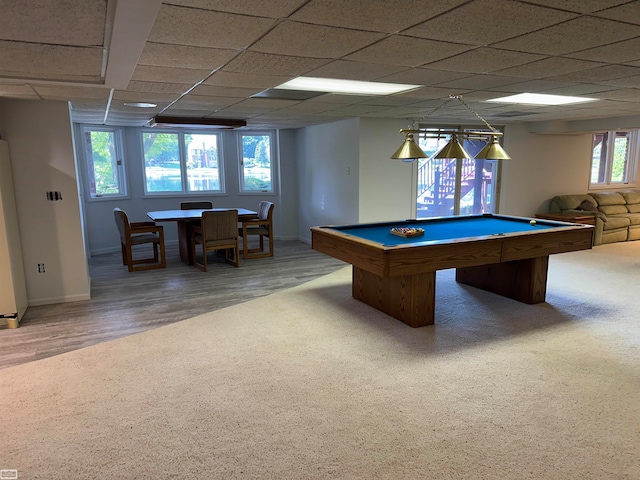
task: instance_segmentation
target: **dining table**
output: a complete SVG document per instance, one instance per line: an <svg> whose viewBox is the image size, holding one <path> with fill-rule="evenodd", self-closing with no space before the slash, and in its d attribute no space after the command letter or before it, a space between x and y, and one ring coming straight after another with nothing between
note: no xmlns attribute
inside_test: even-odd
<svg viewBox="0 0 640 480"><path fill-rule="evenodd" d="M249 209L235 208L190 209L186 210L177 209L173 210L163 210L147 212L147 216L154 222L176 222L178 231L178 241L180 257L183 262L188 265L192 265L193 261L192 252L190 246L191 227L197 224L201 219L203 212L210 211L236 210L238 213L238 218L239 222L257 217L257 212Z"/></svg>

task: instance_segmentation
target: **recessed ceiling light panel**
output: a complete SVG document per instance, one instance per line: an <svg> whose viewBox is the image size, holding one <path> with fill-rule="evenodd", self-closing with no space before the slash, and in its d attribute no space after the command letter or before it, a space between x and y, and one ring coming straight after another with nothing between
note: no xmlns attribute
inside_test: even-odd
<svg viewBox="0 0 640 480"><path fill-rule="evenodd" d="M581 97L530 93L522 93L520 94L487 100L489 102L526 104L533 105L561 105L581 103L596 101L599 99L595 98Z"/></svg>
<svg viewBox="0 0 640 480"><path fill-rule="evenodd" d="M126 106L138 108L153 108L157 106L158 105L154 103L142 102L125 102L124 105Z"/></svg>
<svg viewBox="0 0 640 480"><path fill-rule="evenodd" d="M421 87L421 85L358 81L315 77L298 77L273 88L279 89L314 91L332 93L358 95L388 95L411 90Z"/></svg>

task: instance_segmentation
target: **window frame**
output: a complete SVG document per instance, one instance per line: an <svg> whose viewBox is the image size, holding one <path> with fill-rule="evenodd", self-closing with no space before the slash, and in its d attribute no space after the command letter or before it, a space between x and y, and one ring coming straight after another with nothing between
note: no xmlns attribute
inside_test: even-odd
<svg viewBox="0 0 640 480"><path fill-rule="evenodd" d="M238 177L238 195L271 195L276 193L275 177L276 178L275 160L277 156L276 144L277 138L274 130L253 130L249 131L236 132L237 138L237 153ZM271 186L270 190L249 190L245 189L244 165L243 142L243 137L249 137L252 136L269 136L270 165L269 166L270 170Z"/></svg>
<svg viewBox="0 0 640 480"><path fill-rule="evenodd" d="M415 162L415 183L412 187L415 191L416 200L413 205L414 212L414 216L418 218L418 212L419 208L418 201L419 196L418 194L420 178L419 172L422 164L432 160L432 158L451 138L450 130L467 131L479 131L486 132L488 137L492 131L486 127L466 124L460 125L455 125L435 123L433 124L420 124L419 129L428 129L432 133L442 135L437 139L438 143L442 140L443 145L437 147L431 156L423 162L419 160ZM494 177L488 197L491 197L491 213L500 214L500 199L502 179L502 160L484 159L483 163L491 165L491 170ZM450 216L455 216L464 215L462 203L463 197L461 187L462 174L464 166L464 159L455 159L455 170L456 182L453 203L453 212ZM472 141L472 139L464 138L459 138L460 143L467 148L466 143ZM494 129L504 134L504 126L498 126ZM417 143L421 146L424 136L418 135ZM504 137L499 137L501 145ZM486 144L488 140L482 140Z"/></svg>
<svg viewBox="0 0 640 480"><path fill-rule="evenodd" d="M145 128L138 130L139 138L141 161L141 172L143 197L157 198L160 197L184 197L211 196L226 195L225 169L224 146L223 148L224 137L220 131L213 130L189 129L168 129ZM174 134L178 136L178 152L180 165L181 185L181 190L167 191L160 191L156 192L148 190L146 170L146 162L144 146L144 137L145 133L170 134ZM185 139L186 135L211 135L216 137L217 156L218 168L218 175L220 186L220 190L188 190L188 172L187 163L189 160L187 157L188 152L185 144Z"/></svg>
<svg viewBox="0 0 640 480"><path fill-rule="evenodd" d="M619 130L601 130L592 133L591 154L588 182L588 190L593 191L617 188L635 187L637 184L637 178L638 164L640 160L640 130L630 129L623 129ZM624 132L628 133L629 143L627 150L626 173L626 181L612 181L613 163L613 153L615 149L615 135L620 132ZM607 149L605 163L605 178L603 182L592 183L592 174L594 166L594 157L593 153L595 146L595 142L596 136L602 134L608 134ZM609 140L614 138L614 142Z"/></svg>
<svg viewBox="0 0 640 480"><path fill-rule="evenodd" d="M129 190L124 143L124 128L120 127L86 124L88 125L80 125L80 142L83 160L82 167L85 180L86 180L84 189L86 201L93 202L109 201L115 199L125 199L129 198ZM114 134L115 154L118 162L116 166L118 181L119 193L111 194L92 195L91 184L95 182L95 175L91 178L88 153L85 138L87 132L94 132L92 131L106 132L110 132Z"/></svg>

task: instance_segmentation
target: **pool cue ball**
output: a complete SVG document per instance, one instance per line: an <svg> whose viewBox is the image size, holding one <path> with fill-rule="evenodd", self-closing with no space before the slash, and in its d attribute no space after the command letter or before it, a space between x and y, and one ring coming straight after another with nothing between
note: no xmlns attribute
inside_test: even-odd
<svg viewBox="0 0 640 480"><path fill-rule="evenodd" d="M532 225L535 225L536 224L536 220L531 220L529 223Z"/></svg>

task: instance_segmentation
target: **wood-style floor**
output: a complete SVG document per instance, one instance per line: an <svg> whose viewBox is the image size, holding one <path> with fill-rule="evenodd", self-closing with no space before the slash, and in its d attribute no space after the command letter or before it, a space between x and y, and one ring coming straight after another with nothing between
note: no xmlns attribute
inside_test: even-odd
<svg viewBox="0 0 640 480"><path fill-rule="evenodd" d="M120 252L92 257L89 262L91 281L91 300L50 305L29 307L18 329L10 329L0 320L0 369L56 355L190 318L194 316L243 302L298 285L346 266L343 262L312 250L309 245L298 241L275 241L274 257L241 260L239 269L227 264L212 251L208 255L209 271L203 272L180 262L177 246L167 246L167 268L129 273L122 263Z"/></svg>

